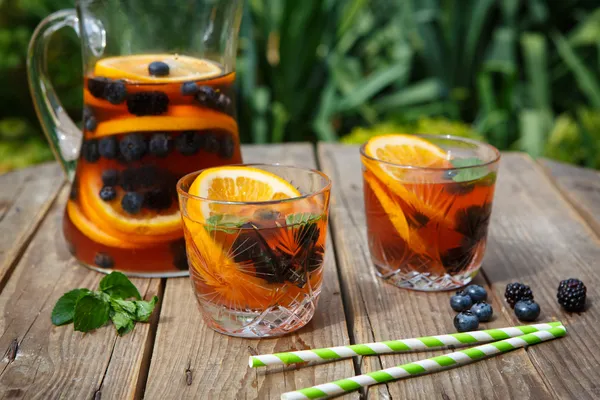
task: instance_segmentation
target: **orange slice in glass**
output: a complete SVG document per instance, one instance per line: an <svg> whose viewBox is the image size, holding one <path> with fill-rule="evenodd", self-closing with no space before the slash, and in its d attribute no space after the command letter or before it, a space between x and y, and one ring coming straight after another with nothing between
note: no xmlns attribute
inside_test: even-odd
<svg viewBox="0 0 600 400"><path fill-rule="evenodd" d="M104 201L98 196L102 186L101 175L92 168L83 168L80 172L80 198L83 211L92 223L115 236L122 236L124 240L136 243L150 244L173 240L182 236L181 219L177 203L173 202L170 208L160 211L142 209L138 214L132 215L124 211L121 206L121 200L124 194L123 190L117 188L117 197L110 201Z"/></svg>
<svg viewBox="0 0 600 400"><path fill-rule="evenodd" d="M223 71L217 64L207 60L174 54L144 54L138 55L112 57L101 59L95 64L94 75L114 79L123 79L143 83L164 83L188 81L195 81L209 79L221 75ZM165 76L154 76L150 75L148 68L151 63L158 61L163 62L169 65L169 74Z"/></svg>

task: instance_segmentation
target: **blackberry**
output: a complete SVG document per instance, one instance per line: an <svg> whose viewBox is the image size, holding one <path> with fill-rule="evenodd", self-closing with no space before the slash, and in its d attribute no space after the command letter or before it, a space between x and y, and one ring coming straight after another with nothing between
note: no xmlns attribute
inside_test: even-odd
<svg viewBox="0 0 600 400"><path fill-rule="evenodd" d="M144 201L144 195L140 193L134 192L127 192L123 197L121 201L121 205L124 211L130 214L136 214L140 212L142 208Z"/></svg>
<svg viewBox="0 0 600 400"><path fill-rule="evenodd" d="M198 94L199 87L196 82L191 81L189 82L184 82L181 87L181 94L185 96L191 96L196 95L197 92Z"/></svg>
<svg viewBox="0 0 600 400"><path fill-rule="evenodd" d="M168 64L164 62L160 61L157 61L150 63L148 67L148 71L151 76L157 76L159 77L164 76L168 76L170 72L170 69Z"/></svg>
<svg viewBox="0 0 600 400"><path fill-rule="evenodd" d="M144 206L149 209L158 211L163 210L170 208L172 201L171 193L167 190L163 189L153 189L145 193L144 200Z"/></svg>
<svg viewBox="0 0 600 400"><path fill-rule="evenodd" d="M106 88L111 81L110 79L103 77L96 77L88 79L87 84L88 89L92 96L100 99L104 98L104 93Z"/></svg>
<svg viewBox="0 0 600 400"><path fill-rule="evenodd" d="M118 182L119 178L119 173L117 170L109 169L108 170L104 170L102 173L102 181L104 186L116 186Z"/></svg>
<svg viewBox="0 0 600 400"><path fill-rule="evenodd" d="M220 94L219 94L215 102L218 108L224 111L230 110L229 109L231 105L231 99L224 94L222 93Z"/></svg>
<svg viewBox="0 0 600 400"><path fill-rule="evenodd" d="M98 144L97 140L93 139L92 140L88 140L83 143L81 151L83 157L86 161L90 163L94 163L98 161L100 157L98 150Z"/></svg>
<svg viewBox="0 0 600 400"><path fill-rule="evenodd" d="M149 153L158 157L166 157L171 149L172 144L170 139L168 135L164 133L158 133L151 136L149 143Z"/></svg>
<svg viewBox="0 0 600 400"><path fill-rule="evenodd" d="M93 116L89 116L86 120L85 118L84 126L85 130L90 131L88 132L93 132L96 130L97 126L97 121L95 117Z"/></svg>
<svg viewBox="0 0 600 400"><path fill-rule="evenodd" d="M219 157L226 159L229 159L233 157L235 149L235 144L233 138L228 134L223 137L222 136L221 142L219 148Z"/></svg>
<svg viewBox="0 0 600 400"><path fill-rule="evenodd" d="M117 105L123 103L123 102L127 96L127 92L125 84L123 80L120 80L109 83L105 88L104 93L104 98L112 104Z"/></svg>
<svg viewBox="0 0 600 400"><path fill-rule="evenodd" d="M158 91L148 91L146 92L140 92L130 95L127 99L127 106L129 113L139 116L152 115L160 115L168 111L169 98L165 93Z"/></svg>
<svg viewBox="0 0 600 400"><path fill-rule="evenodd" d="M94 263L98 266L98 267L108 269L114 267L114 261L112 257L106 253L100 252L95 255Z"/></svg>
<svg viewBox="0 0 600 400"><path fill-rule="evenodd" d="M118 143L116 137L112 136L108 136L98 140L98 150L101 157L108 159L115 159L118 154Z"/></svg>
<svg viewBox="0 0 600 400"><path fill-rule="evenodd" d="M99 194L100 198L104 201L110 201L115 199L116 197L116 191L114 187L110 186L105 186L100 190Z"/></svg>
<svg viewBox="0 0 600 400"><path fill-rule="evenodd" d="M196 154L200 149L203 145L204 141L202 135L192 131L184 132L175 138L175 149L183 155L188 156Z"/></svg>
<svg viewBox="0 0 600 400"><path fill-rule="evenodd" d="M218 95L216 91L212 87L208 86L199 86L196 95L196 100L203 105L214 108L218 99Z"/></svg>
<svg viewBox="0 0 600 400"><path fill-rule="evenodd" d="M566 280L561 281L559 285L557 295L558 303L566 310L570 312L576 312L583 311L585 307L587 289L583 282L578 279L571 278Z"/></svg>
<svg viewBox="0 0 600 400"><path fill-rule="evenodd" d="M141 134L129 134L121 140L119 145L121 153L124 158L126 162L136 161L140 160L147 152L147 145L143 135Z"/></svg>
<svg viewBox="0 0 600 400"><path fill-rule="evenodd" d="M122 188L127 191L135 191L141 189L147 189L153 187L156 183L160 176L160 172L154 165L147 165L137 168L129 168L122 171L120 182Z"/></svg>
<svg viewBox="0 0 600 400"><path fill-rule="evenodd" d="M520 283L514 282L516 283L509 283L506 287L505 294L505 298L509 305L513 308L518 301L525 300L533 300L534 296L529 286Z"/></svg>

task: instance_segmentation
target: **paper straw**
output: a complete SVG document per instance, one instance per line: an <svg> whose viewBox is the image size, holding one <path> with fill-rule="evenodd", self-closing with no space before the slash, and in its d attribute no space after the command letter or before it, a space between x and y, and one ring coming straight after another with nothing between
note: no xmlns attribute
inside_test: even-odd
<svg viewBox="0 0 600 400"><path fill-rule="evenodd" d="M466 345L500 340L561 326L562 322L551 322L539 324L510 327L469 332L424 337L344 346L280 353L250 356L249 361L249 367L260 367L270 365L284 365L312 361L324 361L348 358L360 355L364 356L371 355L442 348L451 345Z"/></svg>
<svg viewBox="0 0 600 400"><path fill-rule="evenodd" d="M566 335L566 329L563 325L549 329L503 340L447 354L442 356L434 357L353 377L307 388L292 392L285 393L281 396L281 400L295 400L318 399L339 395L372 385L437 371L451 367L462 365L493 355L506 352Z"/></svg>

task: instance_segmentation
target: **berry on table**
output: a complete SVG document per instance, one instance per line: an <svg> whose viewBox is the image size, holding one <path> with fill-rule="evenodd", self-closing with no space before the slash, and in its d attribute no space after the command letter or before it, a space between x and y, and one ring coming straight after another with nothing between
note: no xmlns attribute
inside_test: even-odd
<svg viewBox="0 0 600 400"><path fill-rule="evenodd" d="M509 283L506 287L505 294L505 298L509 305L514 308L516 303L521 300L533 300L534 298L533 294L529 286L521 283L516 282L514 283Z"/></svg>
<svg viewBox="0 0 600 400"><path fill-rule="evenodd" d="M484 301L473 304L470 310L476 316L480 322L486 322L490 321L493 315L493 309L491 305Z"/></svg>
<svg viewBox="0 0 600 400"><path fill-rule="evenodd" d="M456 315L454 319L454 325L458 332L465 332L477 330L479 326L479 321L476 315L470 311L463 311Z"/></svg>
<svg viewBox="0 0 600 400"><path fill-rule="evenodd" d="M112 136L108 136L98 140L98 150L101 157L108 159L115 159L118 154L118 143L116 137Z"/></svg>
<svg viewBox="0 0 600 400"><path fill-rule="evenodd" d="M465 288L466 293L470 296L473 302L479 302L487 300L487 293L486 291L482 286L478 285L470 285Z"/></svg>
<svg viewBox="0 0 600 400"><path fill-rule="evenodd" d="M157 76L159 77L164 76L168 76L170 72L170 69L168 64L164 62L160 61L155 61L151 63L150 63L148 67L148 71L151 76Z"/></svg>
<svg viewBox="0 0 600 400"><path fill-rule="evenodd" d="M124 82L120 80L109 83L106 86L104 92L104 96L106 100L110 102L111 104L116 105L123 103L123 102L127 96L127 92L126 87Z"/></svg>
<svg viewBox="0 0 600 400"><path fill-rule="evenodd" d="M147 145L143 135L139 134L129 134L121 140L119 145L121 153L127 162L140 160L146 153L147 151Z"/></svg>
<svg viewBox="0 0 600 400"><path fill-rule="evenodd" d="M134 192L127 192L123 197L121 201L121 205L124 211L130 214L136 214L140 212L142 208L144 201L144 195L140 193Z"/></svg>
<svg viewBox="0 0 600 400"><path fill-rule="evenodd" d="M149 143L149 153L158 157L166 157L171 149L171 141L168 135L164 133L156 133L151 136Z"/></svg>
<svg viewBox="0 0 600 400"><path fill-rule="evenodd" d="M450 302L451 308L455 311L459 312L470 309L473 303L471 297L464 291L457 291L455 295L450 298Z"/></svg>
<svg viewBox="0 0 600 400"><path fill-rule="evenodd" d="M584 283L578 279L572 278L561 281L559 285L557 295L558 302L566 311L574 312L583 311L585 307L587 289Z"/></svg>
<svg viewBox="0 0 600 400"><path fill-rule="evenodd" d="M197 83L192 81L188 82L184 82L181 87L181 94L185 96L192 96L198 93L199 87Z"/></svg>
<svg viewBox="0 0 600 400"><path fill-rule="evenodd" d="M519 320L524 321L535 321L540 314L540 306L534 301L530 299L521 300L516 303L514 307L515 314Z"/></svg>
<svg viewBox="0 0 600 400"><path fill-rule="evenodd" d="M95 255L94 262L98 267L102 268L106 268L106 269L114 267L114 261L112 257L106 253L100 252Z"/></svg>
<svg viewBox="0 0 600 400"><path fill-rule="evenodd" d="M114 187L110 186L105 186L100 190L99 194L100 198L104 201L110 201L115 199L116 197L116 191Z"/></svg>

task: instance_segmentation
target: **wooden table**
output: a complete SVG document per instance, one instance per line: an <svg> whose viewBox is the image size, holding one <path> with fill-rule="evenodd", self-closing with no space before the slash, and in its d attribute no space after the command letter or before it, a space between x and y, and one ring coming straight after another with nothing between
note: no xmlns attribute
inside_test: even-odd
<svg viewBox="0 0 600 400"><path fill-rule="evenodd" d="M274 146L250 146L243 148L246 162L279 162L312 167L319 166L334 182L331 210L331 231L323 293L314 320L297 333L278 339L244 340L217 334L203 325L187 278L134 280L146 299L155 294L162 300L150 324L138 324L133 332L119 338L110 326L85 335L73 331L72 326L54 327L49 320L54 303L64 292L77 287L95 288L102 276L79 266L66 249L61 230L61 220L67 193L62 173L56 164L46 164L0 176L0 348L6 351L0 365L0 394L2 398L123 399L127 398L166 399L276 399L283 392L423 358L424 354L373 356L312 366L259 369L247 368L248 354L349 344L454 331L448 293L421 293L398 289L378 279L373 273L366 242L358 148L324 143L316 151L309 143ZM515 280L530 284L542 309L541 321L559 319L569 326L568 337L443 372L373 387L366 393L353 393L346 398L401 399L559 398L600 399L600 336L593 331L600 327L600 173L548 161L535 162L524 154L506 153L501 163L487 253L482 273L475 279L491 293L496 318L485 327L502 327L519 323L510 309L506 309L503 295L506 284ZM555 300L558 281L571 277L581 278L588 287L589 309L580 315L563 312Z"/></svg>

